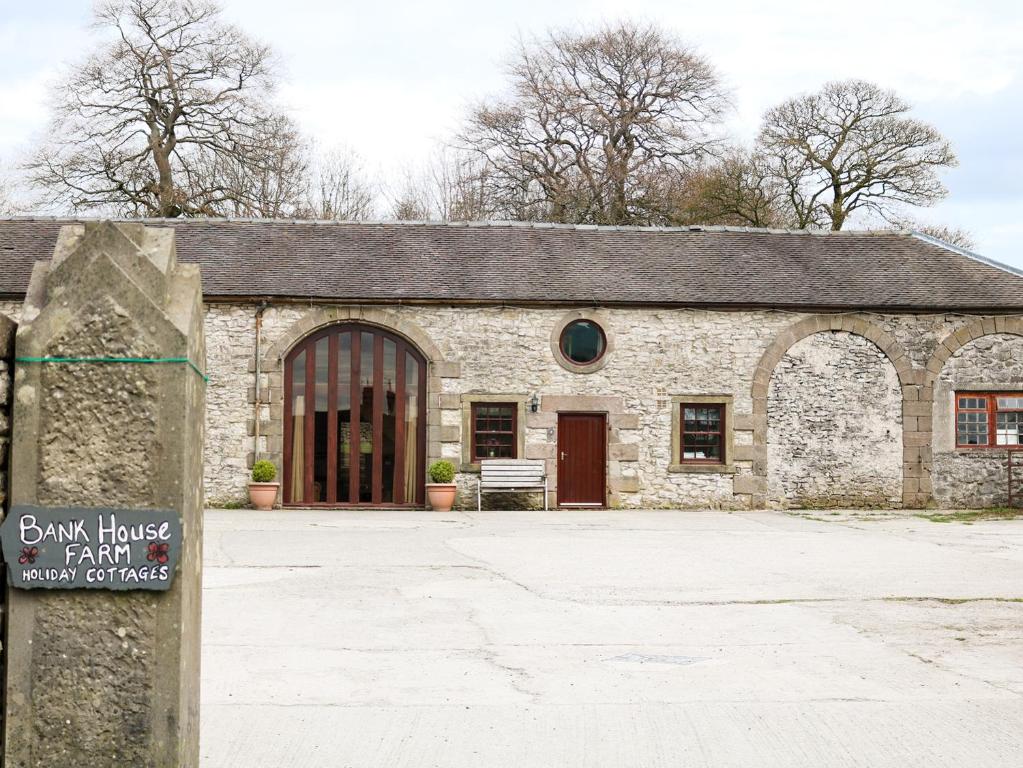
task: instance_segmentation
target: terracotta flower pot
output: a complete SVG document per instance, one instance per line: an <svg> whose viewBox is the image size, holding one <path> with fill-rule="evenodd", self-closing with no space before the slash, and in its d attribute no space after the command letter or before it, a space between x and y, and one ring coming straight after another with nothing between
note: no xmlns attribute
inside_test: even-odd
<svg viewBox="0 0 1023 768"><path fill-rule="evenodd" d="M439 512L446 512L451 510L456 497L457 485L453 483L427 483L426 487L429 503L432 509Z"/></svg>
<svg viewBox="0 0 1023 768"><path fill-rule="evenodd" d="M250 501L257 510L267 511L272 509L276 501L278 490L280 486L280 482L275 482L259 483L253 482L248 484L248 489Z"/></svg>

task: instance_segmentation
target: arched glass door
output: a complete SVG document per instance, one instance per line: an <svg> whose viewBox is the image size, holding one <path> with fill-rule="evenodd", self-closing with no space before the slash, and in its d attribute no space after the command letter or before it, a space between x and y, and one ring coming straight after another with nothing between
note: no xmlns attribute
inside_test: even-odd
<svg viewBox="0 0 1023 768"><path fill-rule="evenodd" d="M403 339L378 328L354 323L334 326L307 337L291 351L285 361L284 500L287 505L416 505L423 503L423 479L425 475L425 440L426 364L421 354Z"/></svg>

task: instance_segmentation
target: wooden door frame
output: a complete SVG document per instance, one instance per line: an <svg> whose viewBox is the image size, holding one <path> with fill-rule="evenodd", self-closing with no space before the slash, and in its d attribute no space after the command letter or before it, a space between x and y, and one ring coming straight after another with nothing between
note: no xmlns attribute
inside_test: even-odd
<svg viewBox="0 0 1023 768"><path fill-rule="evenodd" d="M562 439L561 419L562 415L571 416L600 416L603 423L603 470L601 474L601 500L599 504L574 503L569 502L563 508L600 509L608 509L608 434L609 414L605 411L587 411L565 410L557 412L557 431L555 461L555 465L557 473L556 503L559 508L563 507L561 500L562 488L562 479L560 469L560 458Z"/></svg>

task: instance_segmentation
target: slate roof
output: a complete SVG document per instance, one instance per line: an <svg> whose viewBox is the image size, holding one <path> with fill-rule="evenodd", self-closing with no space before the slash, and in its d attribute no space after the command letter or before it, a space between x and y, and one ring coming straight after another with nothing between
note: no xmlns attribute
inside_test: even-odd
<svg viewBox="0 0 1023 768"><path fill-rule="evenodd" d="M598 304L636 304L727 307L922 309L1023 311L1023 273L912 232L853 232L825 233L721 227L641 228L509 223L356 223L234 219L150 220L146 224L175 228L179 260L200 263L207 298L256 297L332 300ZM73 219L16 218L0 220L0 295L21 296L26 289L33 261L50 258L59 228Z"/></svg>

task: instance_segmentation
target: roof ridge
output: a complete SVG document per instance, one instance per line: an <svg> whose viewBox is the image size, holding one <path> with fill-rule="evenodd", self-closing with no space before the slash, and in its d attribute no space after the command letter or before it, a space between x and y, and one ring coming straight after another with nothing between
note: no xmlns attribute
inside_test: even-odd
<svg viewBox="0 0 1023 768"><path fill-rule="evenodd" d="M470 228L507 227L529 229L549 229L583 231L627 231L644 233L707 232L713 233L728 232L752 234L782 234L816 236L907 236L919 233L904 229L854 229L835 231L824 229L777 228L702 224L671 226L653 225L609 225L503 220L467 220L451 221L429 220L389 220L385 219L353 220L240 217L182 217L176 218L158 217L144 218L136 217L29 215L0 216L0 221L80 223L107 220L116 222L161 223L177 223L192 222L215 223L292 224L350 226L417 226Z"/></svg>

